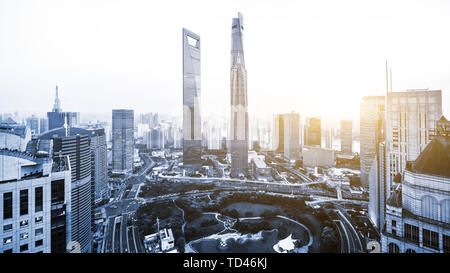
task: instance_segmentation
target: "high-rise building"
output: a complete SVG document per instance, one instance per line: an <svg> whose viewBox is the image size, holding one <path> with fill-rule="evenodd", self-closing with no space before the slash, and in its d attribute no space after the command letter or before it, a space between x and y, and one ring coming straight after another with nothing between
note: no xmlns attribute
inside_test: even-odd
<svg viewBox="0 0 450 273"><path fill-rule="evenodd" d="M387 202L385 227L382 231L381 238L381 246L382 252L397 253L450 253L450 141L449 130L443 134L437 133L412 164L408 161L407 166L403 173L402 183L392 193Z"/></svg>
<svg viewBox="0 0 450 273"><path fill-rule="evenodd" d="M33 135L38 135L40 131L39 124L39 118L34 115L32 115L32 116L26 119L26 125L30 127L31 133Z"/></svg>
<svg viewBox="0 0 450 273"><path fill-rule="evenodd" d="M41 118L40 120L40 124L39 133L41 134L46 132L47 130L48 132L48 119L46 118Z"/></svg>
<svg viewBox="0 0 450 273"><path fill-rule="evenodd" d="M0 135L2 139L10 140L0 147L0 199L2 199L0 215L0 222L2 227L0 231L0 237L2 241L0 245L0 252L7 253L36 253L40 252L51 253L65 252L67 244L71 239L71 209L70 182L71 176L67 157L61 157L53 161L50 155L52 145L44 145L32 152L26 151L26 146L16 144L29 143L31 136L29 127L13 125L0 124Z"/></svg>
<svg viewBox="0 0 450 273"><path fill-rule="evenodd" d="M58 90L58 86L56 86L56 92L54 104L53 108L51 112L47 112L48 122L48 130L50 130L63 127L65 123L67 123L69 127L73 127L78 126L80 119L79 113L77 112L62 112L62 110L59 98Z"/></svg>
<svg viewBox="0 0 450 273"><path fill-rule="evenodd" d="M300 115L297 113L289 113L285 114L275 115L274 121L273 142L274 146L274 150L282 153L288 158L293 160L298 159L300 152Z"/></svg>
<svg viewBox="0 0 450 273"><path fill-rule="evenodd" d="M202 138L202 132L201 113L200 104L201 96L200 49L200 36L184 28L182 32L183 37L182 41L183 45L183 165L186 167L196 169L201 168Z"/></svg>
<svg viewBox="0 0 450 273"><path fill-rule="evenodd" d="M231 105L230 128L230 148L229 152L231 155L231 176L235 177L242 175L246 176L248 172L248 155L249 129L247 86L247 72L245 66L243 43L243 33L244 29L242 13L238 13L238 17L232 19L232 32L231 60L230 85Z"/></svg>
<svg viewBox="0 0 450 273"><path fill-rule="evenodd" d="M342 120L341 123L340 133L341 145L341 152L348 154L352 154L352 126L353 124L351 120Z"/></svg>
<svg viewBox="0 0 450 273"><path fill-rule="evenodd" d="M107 148L106 137L104 128L96 126L86 128L90 135L91 157L91 177L93 189L93 199L95 203L97 203L108 197L108 177L107 170L108 172L107 159Z"/></svg>
<svg viewBox="0 0 450 273"><path fill-rule="evenodd" d="M133 168L134 150L134 110L116 109L112 111L112 140L113 144L112 163L113 163L112 170L113 173L126 173L131 172Z"/></svg>
<svg viewBox="0 0 450 273"><path fill-rule="evenodd" d="M432 139L435 133L435 126L436 122L442 115L442 94L441 90L409 90L402 92L387 92L386 109L386 166L390 166L387 170L387 184L392 183L394 177L405 169L407 161L414 161Z"/></svg>
<svg viewBox="0 0 450 273"><path fill-rule="evenodd" d="M149 149L156 149L160 150L165 148L165 140L164 131L162 128L158 127L159 128L153 128L148 132L147 133L146 142L148 150Z"/></svg>
<svg viewBox="0 0 450 273"><path fill-rule="evenodd" d="M307 117L306 120L305 128L304 133L304 145L311 146L321 146L321 118L319 117Z"/></svg>
<svg viewBox="0 0 450 273"><path fill-rule="evenodd" d="M92 211L91 162L90 135L87 130L79 128L65 126L64 128L59 128L47 131L46 133L40 135L37 139L33 140L33 145L27 149L31 151L36 149L37 144L42 146L44 142L52 142L53 146L52 155L54 161L61 157L68 157L70 165L71 173L71 240L78 242L83 253L88 253L92 251L92 233L91 229L92 221Z"/></svg>
<svg viewBox="0 0 450 273"><path fill-rule="evenodd" d="M376 157L378 147L378 143L384 141L384 134L383 121L385 117L385 96L367 96L362 98L360 106L360 170L361 182L363 186L368 187L369 185L368 176L372 165Z"/></svg>

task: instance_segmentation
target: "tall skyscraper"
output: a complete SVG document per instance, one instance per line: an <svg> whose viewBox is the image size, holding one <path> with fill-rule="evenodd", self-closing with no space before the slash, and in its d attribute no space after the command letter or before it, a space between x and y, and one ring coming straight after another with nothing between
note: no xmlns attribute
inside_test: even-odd
<svg viewBox="0 0 450 273"><path fill-rule="evenodd" d="M249 128L248 123L248 108L247 85L247 72L245 66L243 43L243 30L244 30L242 13L238 13L238 17L232 19L232 30L231 61L230 85L231 103L230 132L231 176L235 177L241 175L247 175L248 171L248 146L249 136L248 132Z"/></svg>
<svg viewBox="0 0 450 273"><path fill-rule="evenodd" d="M305 119L307 120L306 121L304 133L304 145L311 146L321 146L321 118L319 117L309 117Z"/></svg>
<svg viewBox="0 0 450 273"><path fill-rule="evenodd" d="M435 133L435 126L436 122L442 115L442 94L441 90L408 90L403 92L388 92L386 103L386 165L391 167L387 169L387 184L392 183L394 177L405 169L407 161L414 161L432 139Z"/></svg>
<svg viewBox="0 0 450 273"><path fill-rule="evenodd" d="M351 120L342 120L341 123L340 133L341 139L341 152L348 154L352 154L352 124L353 124Z"/></svg>
<svg viewBox="0 0 450 273"><path fill-rule="evenodd" d="M70 217L71 213L70 181L71 176L67 157L61 157L53 161L50 155L52 145L43 145L34 151L27 151L23 145L16 146L16 143L29 143L31 138L28 127L5 125L0 124L0 136L13 140L0 147L0 199L2 199L0 215L0 222L2 227L0 231L0 237L2 241L0 245L0 253L36 253L40 252L49 253L65 252L67 243L71 240L71 221Z"/></svg>
<svg viewBox="0 0 450 273"><path fill-rule="evenodd" d="M131 172L133 168L134 150L134 110L116 109L112 111L112 140L113 144L112 155L112 161L113 165L112 170L113 173L124 173Z"/></svg>
<svg viewBox="0 0 450 273"><path fill-rule="evenodd" d="M91 174L93 191L93 200L97 203L104 199L108 197L108 177L107 170L108 172L107 159L107 148L106 137L104 128L94 126L86 128L90 135L91 157Z"/></svg>
<svg viewBox="0 0 450 273"><path fill-rule="evenodd" d="M61 157L68 157L70 163L71 175L71 240L76 241L80 244L81 252L86 253L92 252L92 233L91 229L92 221L92 209L91 164L90 133L87 130L79 128L65 126L64 128L59 128L47 131L46 133L40 135L37 139L33 140L33 145L26 150L35 151L35 147L44 145L44 143L53 143L53 148L52 155L54 162Z"/></svg>
<svg viewBox="0 0 450 273"><path fill-rule="evenodd" d="M298 159L300 151L300 114L291 112L293 113L275 115L274 122L274 129L273 133L274 145L274 150L281 152L288 158L293 160Z"/></svg>
<svg viewBox="0 0 450 273"><path fill-rule="evenodd" d="M376 158L378 146L380 142L384 141L384 134L382 134L385 115L385 96L367 96L362 98L360 106L360 167L361 181L363 186L367 187L369 186L368 177L373 162Z"/></svg>
<svg viewBox="0 0 450 273"><path fill-rule="evenodd" d="M200 36L188 30L183 28L182 33L183 37L182 41L183 45L183 163L184 167L195 169L201 168L202 138L202 128L200 102L201 98L200 43Z"/></svg>
<svg viewBox="0 0 450 273"><path fill-rule="evenodd" d="M80 117L78 112L62 112L61 104L59 99L58 86L56 86L56 92L54 104L53 108L51 112L47 112L48 122L48 130L50 130L63 127L66 121L69 127L74 127L78 125L80 120Z"/></svg>

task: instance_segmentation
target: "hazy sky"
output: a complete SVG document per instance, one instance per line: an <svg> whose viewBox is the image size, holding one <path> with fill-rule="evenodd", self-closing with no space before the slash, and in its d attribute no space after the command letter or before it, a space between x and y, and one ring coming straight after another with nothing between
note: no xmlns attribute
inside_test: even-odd
<svg viewBox="0 0 450 273"><path fill-rule="evenodd" d="M112 108L131 108L138 112L164 112L175 114L182 114L182 27L201 35L201 59L202 105L204 114L228 114L230 66L231 22L239 10L244 16L244 48L248 78L249 114L296 111L303 115L320 114L346 118L358 115L361 96L383 94L385 90L385 59L392 66L394 91L417 88L443 89L443 113L449 118L450 98L450 1L333 1L214 1L210 0L152 1L44 0L34 1L0 0L0 112L27 111L43 115L52 108L55 85L60 85L60 96L63 110L85 112L110 112Z"/></svg>

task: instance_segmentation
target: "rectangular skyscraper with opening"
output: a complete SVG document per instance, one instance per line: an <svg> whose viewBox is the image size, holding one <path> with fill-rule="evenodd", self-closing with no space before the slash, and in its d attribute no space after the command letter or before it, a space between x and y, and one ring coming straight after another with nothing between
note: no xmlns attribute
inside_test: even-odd
<svg viewBox="0 0 450 273"><path fill-rule="evenodd" d="M183 163L185 167L196 169L201 168L201 143L202 139L201 124L201 116L200 101L201 97L200 78L200 36L188 30L183 28L182 34L183 36Z"/></svg>
<svg viewBox="0 0 450 273"><path fill-rule="evenodd" d="M243 30L244 30L242 13L238 13L238 18L233 18L232 23L231 65L230 77L231 113L230 122L231 126L230 131L231 176L236 177L240 175L246 175L248 170L248 109L247 86L247 73L245 65L243 46Z"/></svg>

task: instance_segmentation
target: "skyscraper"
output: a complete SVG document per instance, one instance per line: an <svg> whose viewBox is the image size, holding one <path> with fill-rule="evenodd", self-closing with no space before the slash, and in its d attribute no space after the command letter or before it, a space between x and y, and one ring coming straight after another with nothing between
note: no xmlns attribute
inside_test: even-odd
<svg viewBox="0 0 450 273"><path fill-rule="evenodd" d="M47 131L48 129L48 119L46 118L41 118L39 124L40 122L40 126L39 133L41 134Z"/></svg>
<svg viewBox="0 0 450 273"><path fill-rule="evenodd" d="M300 151L300 114L291 112L293 113L276 115L274 119L274 133L273 137L274 141L274 149L279 152L281 152L288 158L293 160L298 159Z"/></svg>
<svg viewBox="0 0 450 273"><path fill-rule="evenodd" d="M319 117L309 117L305 119L307 120L306 121L304 133L304 145L311 146L321 146L321 118Z"/></svg>
<svg viewBox="0 0 450 273"><path fill-rule="evenodd" d="M182 41L183 45L183 166L190 168L197 169L201 168L202 138L201 110L200 107L201 94L200 77L200 36L188 30L183 28L182 33L183 37Z"/></svg>
<svg viewBox="0 0 450 273"><path fill-rule="evenodd" d="M56 91L54 104L53 108L51 112L47 112L48 122L48 130L50 130L63 127L66 121L69 127L74 127L78 125L80 119L79 114L78 112L62 112L61 104L60 102L58 90L58 86L56 86Z"/></svg>
<svg viewBox="0 0 450 273"><path fill-rule="evenodd" d="M112 171L114 173L126 173L132 171L133 167L134 151L134 110L118 109L114 109L112 112L112 140L113 144L112 155L112 164L113 162Z"/></svg>
<svg viewBox="0 0 450 273"><path fill-rule="evenodd" d="M428 90L415 89L402 92L387 92L386 109L386 165L391 167L387 169L387 183L391 183L396 175L402 172L405 168L407 161L414 161L432 139L435 133L435 126L436 122L442 115L442 94L441 90Z"/></svg>
<svg viewBox="0 0 450 273"><path fill-rule="evenodd" d="M26 119L26 123L30 128L32 136L33 135L38 135L39 133L39 118L34 115L32 115L32 116Z"/></svg>
<svg viewBox="0 0 450 273"><path fill-rule="evenodd" d="M385 115L385 96L367 96L362 98L360 106L360 167L361 181L363 186L367 187L369 186L368 177L373 161L376 160L376 156L378 147L378 143L384 141L384 135L382 133Z"/></svg>
<svg viewBox="0 0 450 273"><path fill-rule="evenodd" d="M353 124L351 120L342 120L341 123L340 133L341 139L341 152L348 154L352 154L352 124Z"/></svg>
<svg viewBox="0 0 450 273"><path fill-rule="evenodd" d="M232 19L232 29L231 58L230 85L231 105L230 128L230 143L231 165L231 176L234 177L241 175L247 175L248 171L248 119L247 74L245 66L243 43L243 30L244 30L242 13L238 13L238 17Z"/></svg>
<svg viewBox="0 0 450 273"><path fill-rule="evenodd" d="M68 157L70 165L71 175L71 240L76 241L80 244L81 252L88 253L92 251L92 232L91 230L92 218L91 179L91 162L90 135L87 130L79 128L65 126L65 128L59 128L50 130L43 134L33 141L33 146L27 148L27 150L34 150L37 146L52 142L53 146L52 156L54 161L62 157Z"/></svg>

